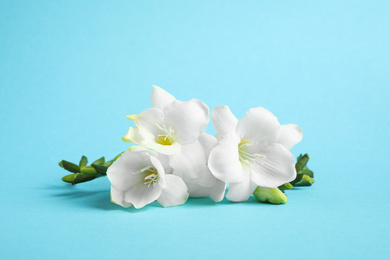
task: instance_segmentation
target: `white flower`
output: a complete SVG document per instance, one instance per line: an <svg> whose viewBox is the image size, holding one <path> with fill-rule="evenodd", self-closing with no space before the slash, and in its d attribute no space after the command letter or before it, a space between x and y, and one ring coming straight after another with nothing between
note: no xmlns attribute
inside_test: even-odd
<svg viewBox="0 0 390 260"><path fill-rule="evenodd" d="M170 94L161 88L155 86L151 95L152 107L137 115L129 115L128 118L134 121L137 127L130 127L129 132L122 138L126 142L133 142L145 148L152 149L163 154L169 155L169 165L176 170L184 173L191 178L197 178L205 167L206 161L202 145L198 141L199 136L207 125L209 120L209 109L202 101L195 99L184 102L177 100Z"/></svg>
<svg viewBox="0 0 390 260"><path fill-rule="evenodd" d="M190 197L205 197L209 196L213 201L218 202L222 200L224 196L226 188L226 184L222 181L214 177L207 166L206 166L198 178L194 179L189 178L184 174L180 172L175 171L172 173L181 177L182 177L187 186ZM208 158L211 150L214 148L217 143L217 139L213 136L206 133L202 133L199 138L199 142L200 142L204 150L205 158Z"/></svg>
<svg viewBox="0 0 390 260"><path fill-rule="evenodd" d="M217 178L225 182L229 182L230 186L226 196L229 200L238 202L247 200L251 195L257 186L263 187L274 188L291 181L295 179L296 175L295 164L295 159L289 149L302 140L302 130L297 126L292 124L281 126L276 118L272 113L265 109L260 107L250 109L240 121L238 121L227 106L218 106L212 112L212 122L217 133L217 137L219 141L215 148L210 153L208 165L213 175Z"/></svg>
<svg viewBox="0 0 390 260"><path fill-rule="evenodd" d="M180 177L167 173L172 171L169 166L167 160L164 155L160 155L153 151L134 148L131 151L127 150L107 169L107 176L111 183L111 201L124 207L129 207L133 204L136 209L141 208L150 203L156 200L164 207L175 206L185 203L189 195L187 192L187 187L184 182Z"/></svg>

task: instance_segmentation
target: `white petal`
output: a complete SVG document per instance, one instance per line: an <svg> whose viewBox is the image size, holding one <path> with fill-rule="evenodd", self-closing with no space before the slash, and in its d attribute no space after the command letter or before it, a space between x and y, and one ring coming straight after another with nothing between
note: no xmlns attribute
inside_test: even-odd
<svg viewBox="0 0 390 260"><path fill-rule="evenodd" d="M226 188L227 185L223 182L218 180L215 186L211 189L210 193L210 197L213 201L218 202L222 201L224 197Z"/></svg>
<svg viewBox="0 0 390 260"><path fill-rule="evenodd" d="M247 140L251 140L266 144L270 144L274 143L277 139L279 135L280 124L275 116L269 111L264 108L259 107L250 109L238 123L237 128L237 132L242 139Z"/></svg>
<svg viewBox="0 0 390 260"><path fill-rule="evenodd" d="M240 138L234 134L223 137L211 152L209 157L208 166L213 175L218 179L224 182L233 182L233 183L242 181L243 177L243 167L240 162L239 158L239 154L238 145L240 142Z"/></svg>
<svg viewBox="0 0 390 260"><path fill-rule="evenodd" d="M121 191L125 191L137 184L141 181L141 177L137 174L132 174L146 167L151 165L149 156L146 151L141 151L131 152L127 150L107 169L107 176L111 183L117 190Z"/></svg>
<svg viewBox="0 0 390 260"><path fill-rule="evenodd" d="M247 169L245 173L245 177L243 181L238 183L231 183L227 192L226 197L229 200L235 202L240 202L248 200L251 195L254 191L257 185L251 181L250 175L249 173L250 169Z"/></svg>
<svg viewBox="0 0 390 260"><path fill-rule="evenodd" d="M147 109L139 114L135 115L131 115L125 116L129 119L133 120L137 127L138 127L141 133L142 130L142 132L146 131L151 133L152 135L156 137L161 131L160 127L164 124L164 114L162 110L157 108L149 108L151 109Z"/></svg>
<svg viewBox="0 0 390 260"><path fill-rule="evenodd" d="M270 188L275 188L283 184L291 181L296 178L295 159L291 152L289 151L280 144L276 143L264 149L262 152L266 157L259 163L255 164L252 169L251 176L252 179L258 186Z"/></svg>
<svg viewBox="0 0 390 260"><path fill-rule="evenodd" d="M289 150L301 141L303 137L303 133L301 128L298 126L294 124L288 124L286 125L281 125L279 136L277 142L281 144L287 149Z"/></svg>
<svg viewBox="0 0 390 260"><path fill-rule="evenodd" d="M222 105L215 107L212 111L211 115L211 119L216 132L219 138L227 135L236 132L237 122L238 124L238 119L234 116L229 107L224 105Z"/></svg>
<svg viewBox="0 0 390 260"><path fill-rule="evenodd" d="M114 203L126 208L132 206L132 204L127 202L124 200L124 196L125 192L124 191L120 191L116 189L112 186L111 187L111 201Z"/></svg>
<svg viewBox="0 0 390 260"><path fill-rule="evenodd" d="M192 143L197 140L199 136L203 131L207 125L209 120L209 110L207 106L201 101L196 99L191 100L186 102L176 100L167 105L164 109L165 117L165 124L167 128L172 127L174 130L179 142L185 144Z"/></svg>
<svg viewBox="0 0 390 260"><path fill-rule="evenodd" d="M128 132L124 137L123 135L122 140L125 142L129 142L138 144L142 142L143 138L143 136L139 133L139 129L136 127L130 127Z"/></svg>
<svg viewBox="0 0 390 260"><path fill-rule="evenodd" d="M187 200L189 195L187 191L187 187L183 180L179 177L171 174L165 176L167 185L162 191L160 197L158 198L158 202L164 207L176 206L179 205L184 204Z"/></svg>
<svg viewBox="0 0 390 260"><path fill-rule="evenodd" d="M199 137L198 141L200 142L204 149L205 155L207 159L212 149L216 146L217 142L217 141L216 137L213 136L204 132L203 131Z"/></svg>
<svg viewBox="0 0 390 260"><path fill-rule="evenodd" d="M139 209L140 208L144 207L146 205L151 203L159 198L161 194L162 190L161 186L157 184L156 184L149 186L142 183L139 184L134 186L129 189L125 194L125 200L128 202L133 204L135 208Z"/></svg>
<svg viewBox="0 0 390 260"><path fill-rule="evenodd" d="M187 178L193 179L199 177L202 172L206 166L206 159L205 154L203 148L199 142L195 141L194 143L190 144L182 145L180 152L174 155L170 156L170 165L175 171L182 172Z"/></svg>
<svg viewBox="0 0 390 260"><path fill-rule="evenodd" d="M198 178L194 180L193 181L200 184L201 186L206 187L213 187L219 180L213 175L208 167L206 167L203 171L199 178Z"/></svg>
<svg viewBox="0 0 390 260"><path fill-rule="evenodd" d="M157 86L153 85L153 90L150 96L151 100L152 107L155 108L164 109L166 105L167 105L175 100L176 100L175 97L163 89Z"/></svg>
<svg viewBox="0 0 390 260"><path fill-rule="evenodd" d="M209 196L210 192L210 188L206 188L199 185L200 184L192 183L186 183L186 184L188 188L188 192L190 197L200 198L201 197L205 197Z"/></svg>

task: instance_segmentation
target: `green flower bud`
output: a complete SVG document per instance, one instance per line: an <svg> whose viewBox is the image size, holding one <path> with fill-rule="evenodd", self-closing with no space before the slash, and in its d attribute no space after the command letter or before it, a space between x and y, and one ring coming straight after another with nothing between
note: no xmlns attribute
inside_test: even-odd
<svg viewBox="0 0 390 260"><path fill-rule="evenodd" d="M273 188L257 187L253 194L257 200L264 203L281 204L286 203L288 200L284 193L282 192L277 188Z"/></svg>

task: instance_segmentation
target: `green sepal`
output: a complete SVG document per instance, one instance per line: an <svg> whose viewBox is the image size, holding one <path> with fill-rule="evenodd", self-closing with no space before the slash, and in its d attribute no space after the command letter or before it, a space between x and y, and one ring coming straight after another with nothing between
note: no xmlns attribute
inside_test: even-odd
<svg viewBox="0 0 390 260"><path fill-rule="evenodd" d="M257 187L255 191L253 193L254 197L259 201L264 203L279 204L283 204L287 202L288 200L286 196L282 191L277 188L271 188Z"/></svg>
<svg viewBox="0 0 390 260"><path fill-rule="evenodd" d="M280 190L284 193L285 190L289 190L293 188L293 187L290 183L286 183L278 187L279 189Z"/></svg>
<svg viewBox="0 0 390 260"><path fill-rule="evenodd" d="M109 166L100 165L92 164L91 166L96 170L98 174L102 175L106 175L106 174L108 167Z"/></svg>
<svg viewBox="0 0 390 260"><path fill-rule="evenodd" d="M310 159L308 154L303 154L305 155L301 155L297 158L297 162L295 166L296 170L297 174L298 173L305 167L309 160Z"/></svg>
<svg viewBox="0 0 390 260"><path fill-rule="evenodd" d="M80 160L79 164L80 168L81 168L87 165L88 164L88 160L86 156L83 155Z"/></svg>
<svg viewBox="0 0 390 260"><path fill-rule="evenodd" d="M70 172L76 173L80 172L80 167L77 165L73 163L63 160L60 163L59 161L59 166Z"/></svg>
<svg viewBox="0 0 390 260"><path fill-rule="evenodd" d="M105 162L105 157L104 156L100 158L93 162L91 165L95 164L98 165L103 165Z"/></svg>
<svg viewBox="0 0 390 260"><path fill-rule="evenodd" d="M303 175L303 176L302 180L296 183L295 186L310 186L315 182L314 179L313 179L308 175Z"/></svg>
<svg viewBox="0 0 390 260"><path fill-rule="evenodd" d="M311 170L306 166L298 173L306 175L312 178L314 177L314 172Z"/></svg>
<svg viewBox="0 0 390 260"><path fill-rule="evenodd" d="M90 166L86 166L81 168L81 172L88 175L97 175L98 173L95 169L94 167Z"/></svg>

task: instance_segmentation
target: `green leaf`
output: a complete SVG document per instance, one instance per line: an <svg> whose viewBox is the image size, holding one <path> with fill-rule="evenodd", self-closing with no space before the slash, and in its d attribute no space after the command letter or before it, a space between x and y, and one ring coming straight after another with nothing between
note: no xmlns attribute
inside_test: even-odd
<svg viewBox="0 0 390 260"><path fill-rule="evenodd" d="M258 201L265 203L278 204L282 204L287 202L288 200L284 193L282 192L277 188L271 188L257 187L253 194Z"/></svg>
<svg viewBox="0 0 390 260"><path fill-rule="evenodd" d="M306 165L309 160L309 156L310 155L306 154L302 156L300 156L299 155L298 160L295 166L297 174L298 173L306 166Z"/></svg>
<svg viewBox="0 0 390 260"><path fill-rule="evenodd" d="M289 190L293 188L293 187L290 183L286 183L278 187L280 191L281 190L283 193L285 190Z"/></svg>
<svg viewBox="0 0 390 260"><path fill-rule="evenodd" d="M294 186L310 186L314 183L314 179L310 178L310 176L306 175L304 175L301 181L297 182Z"/></svg>
<svg viewBox="0 0 390 260"><path fill-rule="evenodd" d="M77 165L73 163L63 160L58 164L66 170L71 172L76 173L80 172L80 167Z"/></svg>
<svg viewBox="0 0 390 260"><path fill-rule="evenodd" d="M95 164L98 165L103 165L105 163L105 159L104 156L100 158L93 162L91 165Z"/></svg>
<svg viewBox="0 0 390 260"><path fill-rule="evenodd" d="M98 174L94 167L92 166L86 166L81 168L81 172L88 175L96 175Z"/></svg>
<svg viewBox="0 0 390 260"><path fill-rule="evenodd" d="M314 172L311 170L306 166L307 167L305 167L298 173L306 175L312 178L314 177Z"/></svg>
<svg viewBox="0 0 390 260"><path fill-rule="evenodd" d="M101 165L92 164L92 167L96 170L98 174L105 175L106 175L106 172L108 168L107 166Z"/></svg>
<svg viewBox="0 0 390 260"><path fill-rule="evenodd" d="M79 163L80 168L81 168L87 165L88 161L87 157L83 155L81 158L80 162Z"/></svg>

